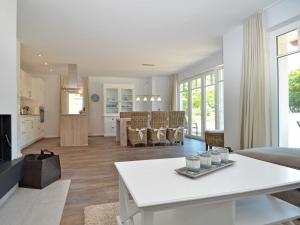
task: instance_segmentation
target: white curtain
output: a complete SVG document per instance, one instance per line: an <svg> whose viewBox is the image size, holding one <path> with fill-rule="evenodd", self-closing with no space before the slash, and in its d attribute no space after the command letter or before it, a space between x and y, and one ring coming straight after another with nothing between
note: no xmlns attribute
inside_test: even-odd
<svg viewBox="0 0 300 225"><path fill-rule="evenodd" d="M170 110L175 111L177 110L177 74L175 74L170 76L170 89L171 93L170 94L171 98L170 105Z"/></svg>
<svg viewBox="0 0 300 225"><path fill-rule="evenodd" d="M266 146L270 144L269 125L269 118L268 114L269 110L269 97L267 89L268 84L267 81L268 77L266 68L266 49L263 22L263 17L261 13L257 13L246 20L244 26L243 51L242 76L241 85L240 120L240 143L242 149L256 147Z"/></svg>

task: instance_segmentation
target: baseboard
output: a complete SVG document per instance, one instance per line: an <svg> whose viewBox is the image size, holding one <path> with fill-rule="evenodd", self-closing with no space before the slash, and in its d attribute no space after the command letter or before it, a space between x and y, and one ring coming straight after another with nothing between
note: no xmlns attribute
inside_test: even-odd
<svg viewBox="0 0 300 225"><path fill-rule="evenodd" d="M51 139L60 138L60 136L44 136L44 139Z"/></svg>
<svg viewBox="0 0 300 225"><path fill-rule="evenodd" d="M92 137L104 137L104 135L102 134L90 134L87 136Z"/></svg>
<svg viewBox="0 0 300 225"><path fill-rule="evenodd" d="M26 148L35 143L45 138L43 137L39 137L41 138L38 138L32 141L25 145L21 146L21 152Z"/></svg>
<svg viewBox="0 0 300 225"><path fill-rule="evenodd" d="M43 139L45 138L43 137L39 137L41 138L38 138L27 144L20 147L21 151L21 152L26 148L35 143L38 141L42 140Z"/></svg>

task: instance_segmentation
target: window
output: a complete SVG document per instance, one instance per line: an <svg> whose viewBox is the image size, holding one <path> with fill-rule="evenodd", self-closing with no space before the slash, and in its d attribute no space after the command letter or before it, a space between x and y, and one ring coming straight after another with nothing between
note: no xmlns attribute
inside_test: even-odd
<svg viewBox="0 0 300 225"><path fill-rule="evenodd" d="M201 88L201 82L202 84L201 78L197 78L199 79L192 80L192 93L191 102L192 100L191 115L192 125L191 134L195 136L201 136L202 128L201 123L202 125L202 100L201 95L202 97Z"/></svg>
<svg viewBox="0 0 300 225"><path fill-rule="evenodd" d="M205 95L206 97L205 101L206 117L206 124L205 128L208 130L215 130L216 128L216 81L215 83L216 78L216 74L210 74L205 76Z"/></svg>
<svg viewBox="0 0 300 225"><path fill-rule="evenodd" d="M179 85L179 110L185 111L186 122L185 120L186 126L188 129L189 125L189 121L188 117L189 109L189 84L188 82L184 82Z"/></svg>
<svg viewBox="0 0 300 225"><path fill-rule="evenodd" d="M299 29L294 29L285 33L278 35L276 39L277 54L278 82L278 99L279 107L278 105L279 123L279 146L284 147L293 147L300 148L300 143L299 139L300 135L300 50L299 46L300 34Z"/></svg>
<svg viewBox="0 0 300 225"><path fill-rule="evenodd" d="M204 131L209 130L224 129L224 82L223 69L219 67L214 70L207 73L202 74L192 79L185 81L181 82L179 85L178 97L179 101L179 109L186 111L186 119L188 131L188 135L196 137L204 138Z"/></svg>
<svg viewBox="0 0 300 225"><path fill-rule="evenodd" d="M217 89L218 93L217 100L217 112L218 110L217 117L217 129L224 130L224 70L218 70L218 76Z"/></svg>

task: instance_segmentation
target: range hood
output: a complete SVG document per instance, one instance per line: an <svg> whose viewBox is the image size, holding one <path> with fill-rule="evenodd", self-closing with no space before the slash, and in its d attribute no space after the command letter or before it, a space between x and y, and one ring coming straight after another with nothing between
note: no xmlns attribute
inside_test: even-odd
<svg viewBox="0 0 300 225"><path fill-rule="evenodd" d="M61 76L62 80L62 87L65 88L79 88L79 79L77 71L77 64L68 64L67 67L67 74Z"/></svg>

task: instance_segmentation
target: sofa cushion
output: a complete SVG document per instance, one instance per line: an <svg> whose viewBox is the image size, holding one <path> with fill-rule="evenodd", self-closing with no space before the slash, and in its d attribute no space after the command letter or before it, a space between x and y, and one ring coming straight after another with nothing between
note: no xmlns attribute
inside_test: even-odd
<svg viewBox="0 0 300 225"><path fill-rule="evenodd" d="M257 159L273 163L292 168L296 169L300 169L300 149L284 148L273 148L267 147L265 148L256 148L243 150L235 151L235 153ZM297 190L292 190L273 194L274 196L297 206L300 207L300 189L295 189Z"/></svg>
<svg viewBox="0 0 300 225"><path fill-rule="evenodd" d="M281 165L300 170L300 149L292 148L282 148L267 147L263 148L257 148L235 151L235 153L253 158Z"/></svg>

